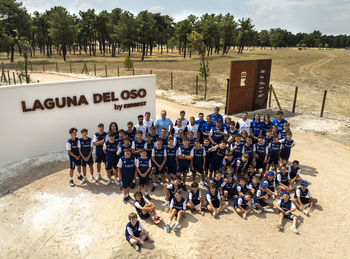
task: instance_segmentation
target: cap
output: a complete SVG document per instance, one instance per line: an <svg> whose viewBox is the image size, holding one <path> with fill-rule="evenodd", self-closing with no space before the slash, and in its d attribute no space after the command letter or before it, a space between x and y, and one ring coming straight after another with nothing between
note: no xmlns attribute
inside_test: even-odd
<svg viewBox="0 0 350 259"><path fill-rule="evenodd" d="M288 191L284 191L283 190L282 195L286 194L290 196L289 192Z"/></svg>
<svg viewBox="0 0 350 259"><path fill-rule="evenodd" d="M274 172L273 171L269 171L268 174L268 176L274 176Z"/></svg>
<svg viewBox="0 0 350 259"><path fill-rule="evenodd" d="M268 184L266 182L262 182L261 185L261 187L268 187Z"/></svg>
<svg viewBox="0 0 350 259"><path fill-rule="evenodd" d="M301 182L301 185L308 186L309 185L307 181L305 180L301 180L300 184Z"/></svg>

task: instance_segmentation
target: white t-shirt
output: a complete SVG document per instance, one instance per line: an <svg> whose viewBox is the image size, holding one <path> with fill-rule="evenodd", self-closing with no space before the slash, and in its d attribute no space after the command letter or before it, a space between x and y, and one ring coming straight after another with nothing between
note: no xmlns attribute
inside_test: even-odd
<svg viewBox="0 0 350 259"><path fill-rule="evenodd" d="M197 139L199 127L199 125L193 125L195 126L187 125L187 129L189 133L191 130L194 134L194 138Z"/></svg>
<svg viewBox="0 0 350 259"><path fill-rule="evenodd" d="M141 130L143 134L142 137L143 140L145 140L145 135L148 130L147 126L145 124L141 125L137 124L135 126L136 131L139 130Z"/></svg>
<svg viewBox="0 0 350 259"><path fill-rule="evenodd" d="M248 119L245 121L242 120L244 119L240 119L238 122L239 126L238 132L239 134L244 130L246 130L248 134L249 136L250 134L251 122L252 121Z"/></svg>
<svg viewBox="0 0 350 259"><path fill-rule="evenodd" d="M148 121L144 120L143 123L147 128L150 133L150 127L153 126L153 120L151 119Z"/></svg>

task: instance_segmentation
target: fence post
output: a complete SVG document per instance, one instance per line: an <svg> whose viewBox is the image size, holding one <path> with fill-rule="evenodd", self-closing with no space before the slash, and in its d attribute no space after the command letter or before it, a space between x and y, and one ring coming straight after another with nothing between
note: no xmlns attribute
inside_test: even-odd
<svg viewBox="0 0 350 259"><path fill-rule="evenodd" d="M296 87L295 90L295 92L293 104L292 113L296 112L295 111L296 102L298 90L298 87Z"/></svg>
<svg viewBox="0 0 350 259"><path fill-rule="evenodd" d="M42 63L43 68L43 72L45 72L44 59Z"/></svg>
<svg viewBox="0 0 350 259"><path fill-rule="evenodd" d="M10 86L11 82L10 75L10 71L8 69L7 73L8 71L8 83Z"/></svg>
<svg viewBox="0 0 350 259"><path fill-rule="evenodd" d="M281 106L278 99L274 89L272 85L271 84L272 90L272 91L276 100L277 104L279 108L279 110L282 110Z"/></svg>
<svg viewBox="0 0 350 259"><path fill-rule="evenodd" d="M96 77L96 64L94 64L94 74Z"/></svg>
<svg viewBox="0 0 350 259"><path fill-rule="evenodd" d="M152 70L150 70L150 74L152 74Z"/></svg>
<svg viewBox="0 0 350 259"><path fill-rule="evenodd" d="M119 71L119 67L117 67L117 72L118 78L120 76Z"/></svg>
<svg viewBox="0 0 350 259"><path fill-rule="evenodd" d="M70 73L72 73L72 65L70 61Z"/></svg>
<svg viewBox="0 0 350 259"><path fill-rule="evenodd" d="M134 68L133 69L133 77L135 75Z"/></svg>
<svg viewBox="0 0 350 259"><path fill-rule="evenodd" d="M15 72L13 72L13 77L14 85L16 85L16 83Z"/></svg>
<svg viewBox="0 0 350 259"><path fill-rule="evenodd" d="M198 75L196 75L196 95L198 95Z"/></svg>
<svg viewBox="0 0 350 259"><path fill-rule="evenodd" d="M56 71L58 74L58 62L56 60Z"/></svg>
<svg viewBox="0 0 350 259"><path fill-rule="evenodd" d="M171 90L173 90L173 73L171 71Z"/></svg>
<svg viewBox="0 0 350 259"><path fill-rule="evenodd" d="M323 114L326 100L327 92L327 90L325 90L324 93L322 105L320 117L323 117Z"/></svg>
<svg viewBox="0 0 350 259"><path fill-rule="evenodd" d="M107 70L107 65L105 65L105 71L106 79L108 77Z"/></svg>
<svg viewBox="0 0 350 259"><path fill-rule="evenodd" d="M272 94L272 85L270 85L269 88L269 106L267 107L271 108L271 104Z"/></svg>
<svg viewBox="0 0 350 259"><path fill-rule="evenodd" d="M22 78L23 77L19 76L20 84L22 84Z"/></svg>

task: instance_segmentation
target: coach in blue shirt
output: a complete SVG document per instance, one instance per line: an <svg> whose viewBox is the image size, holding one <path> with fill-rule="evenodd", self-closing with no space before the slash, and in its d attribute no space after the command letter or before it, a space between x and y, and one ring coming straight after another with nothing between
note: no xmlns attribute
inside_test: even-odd
<svg viewBox="0 0 350 259"><path fill-rule="evenodd" d="M214 125L217 118L221 119L222 123L225 121L223 121L223 117L220 113L219 115L220 108L219 107L215 107L214 111L215 112L209 115L212 117L212 123L214 123Z"/></svg>
<svg viewBox="0 0 350 259"><path fill-rule="evenodd" d="M283 132L284 126L283 128L284 123L285 123L288 121L283 118L283 113L282 111L278 111L277 114L277 119L273 120L271 124L271 129L273 125L277 125L278 127L277 134L279 134L282 130Z"/></svg>
<svg viewBox="0 0 350 259"><path fill-rule="evenodd" d="M165 110L162 110L161 113L161 117L156 120L154 124L154 125L157 129L157 133L160 137L161 133L161 129L164 128L166 128L167 132L167 136L170 130L171 131L172 127L173 127L173 123L170 118L166 117L167 113ZM169 128L170 126L170 129Z"/></svg>

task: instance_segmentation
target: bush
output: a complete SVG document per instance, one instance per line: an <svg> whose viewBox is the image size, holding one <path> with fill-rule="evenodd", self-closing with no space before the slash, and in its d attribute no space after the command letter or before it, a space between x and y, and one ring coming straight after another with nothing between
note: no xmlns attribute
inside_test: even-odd
<svg viewBox="0 0 350 259"><path fill-rule="evenodd" d="M126 68L128 71L134 67L134 63L129 56L130 55L127 55L124 60L123 64L124 68Z"/></svg>

